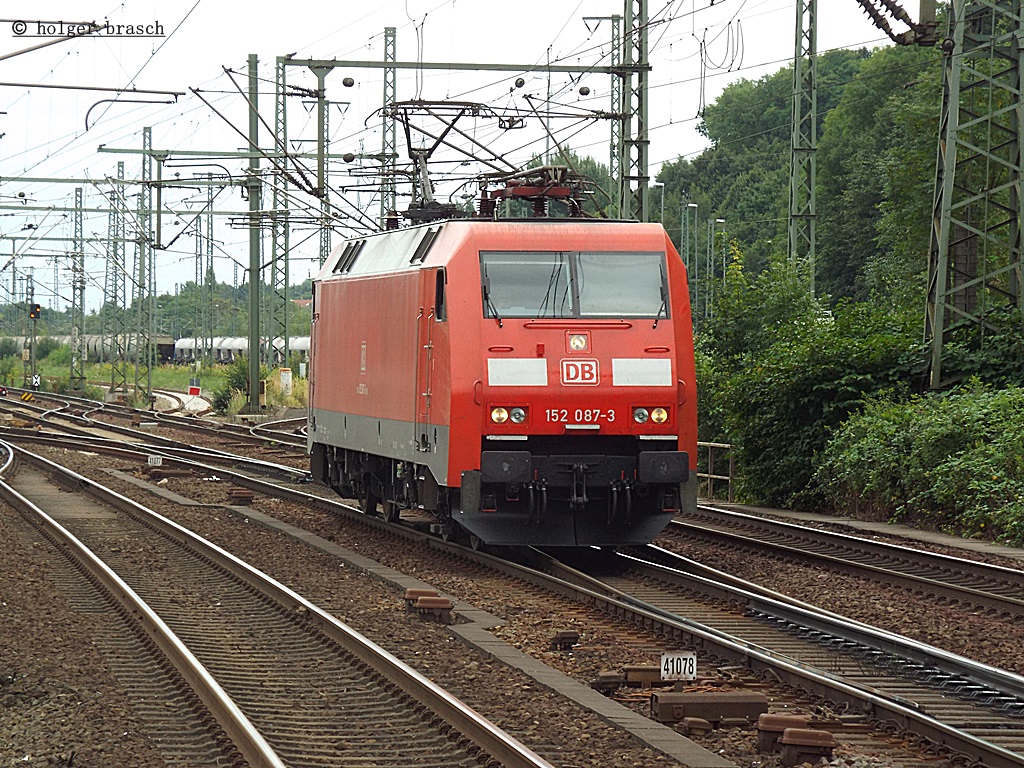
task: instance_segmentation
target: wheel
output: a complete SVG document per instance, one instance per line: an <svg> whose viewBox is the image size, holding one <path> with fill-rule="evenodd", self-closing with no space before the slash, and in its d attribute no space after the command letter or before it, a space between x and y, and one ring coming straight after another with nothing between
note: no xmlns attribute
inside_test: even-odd
<svg viewBox="0 0 1024 768"><path fill-rule="evenodd" d="M383 504L383 516L385 521L389 523L396 523L400 522L400 509L398 503L393 501L385 501Z"/></svg>
<svg viewBox="0 0 1024 768"><path fill-rule="evenodd" d="M475 551L481 550L483 546L481 539L477 535L470 533L468 539L469 537L469 544L471 549Z"/></svg>
<svg viewBox="0 0 1024 768"><path fill-rule="evenodd" d="M463 532L461 526L456 522L449 519L441 525L438 532L441 539L446 542L455 543L459 543L463 536Z"/></svg>
<svg viewBox="0 0 1024 768"><path fill-rule="evenodd" d="M372 482L372 478L367 477L364 481L362 491L359 499L361 511L365 514L376 516L380 515L378 507L381 500L379 495L371 489Z"/></svg>

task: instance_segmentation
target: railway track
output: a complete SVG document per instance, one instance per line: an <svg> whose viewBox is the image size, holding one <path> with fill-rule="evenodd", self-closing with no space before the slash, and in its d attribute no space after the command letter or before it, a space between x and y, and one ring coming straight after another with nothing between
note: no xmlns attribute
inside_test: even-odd
<svg viewBox="0 0 1024 768"><path fill-rule="evenodd" d="M755 667L846 704L876 719L891 719L942 744L981 760L987 766L1024 765L1024 678L796 602L678 557L673 567L665 564L670 558L664 550L651 549L646 560L630 557L624 563L603 564L580 576L552 561L547 568L595 589L603 589L666 620L683 633L698 623L701 632L692 636L700 647L714 647L719 654L731 642L733 652ZM722 607L722 600L735 607Z"/></svg>
<svg viewBox="0 0 1024 768"><path fill-rule="evenodd" d="M255 436L272 440L287 445L301 447L304 451L306 447L306 440L305 436L308 419L304 417L283 419L264 422L252 427L250 432Z"/></svg>
<svg viewBox="0 0 1024 768"><path fill-rule="evenodd" d="M721 542L733 547L745 547L762 552L767 551L779 559L823 563L831 570L873 580L889 585L899 585L948 602L970 605L1018 620L1024 619L1024 571L1016 569L874 540L821 530L701 505L694 519L673 521L662 538L667 548L674 539Z"/></svg>
<svg viewBox="0 0 1024 768"><path fill-rule="evenodd" d="M22 534L36 549L46 552L49 566L60 591L76 611L98 616L104 631L92 643L128 695L131 705L166 765L237 764L245 762L204 701L214 706L226 703L216 686L206 686L202 697L186 682L191 676L200 687L204 681L203 672L185 648L131 588L49 514L0 481L1 497L22 513L27 524ZM13 452L5 445L0 445L5 461L0 474L6 477L12 473ZM69 764L74 758L74 752L63 756ZM251 745L257 752L266 745ZM87 740L91 735L81 734L78 739ZM67 514L75 514L75 509L64 509ZM245 732L236 736L241 744ZM11 656L4 661L15 664Z"/></svg>
<svg viewBox="0 0 1024 768"><path fill-rule="evenodd" d="M863 682L871 676L864 672L869 660L878 660L877 649L861 639L855 640L833 631L824 631L819 627L801 630L798 623L786 618L787 624L779 630L778 618L766 613L758 619L743 619L762 633L770 630L770 634L784 636L784 640L810 646L809 658L795 662L779 662L791 651L781 650L767 653L767 661L751 662L751 649L762 645L764 641L739 639L737 663L750 664L774 679L784 679L805 690L823 692L831 689L824 687L827 683L796 677L791 680L789 666L805 671L816 665L824 668L829 686L835 686L846 666L862 676L859 684L844 683L850 689L864 688ZM957 701L953 708L966 707L968 723L977 726L976 732L988 730L1005 738L1010 746L1006 749L996 745L996 757L985 756L986 765L1016 765L1014 755L1023 751L1016 746L1014 726L1022 721L1011 713L992 713L991 708L978 707L977 701L962 701L953 694L954 689L969 693L975 698L994 698L1010 695L987 682L980 682L959 671L946 668L929 668L918 659L899 660L898 654L885 650L889 655L883 666L899 667L910 680L904 679L894 684L894 690L900 691L902 686L919 685L920 681L913 678L917 675L925 674L944 684L945 689L925 685L919 701L908 705L910 698L896 694L897 704L904 706L911 714L934 713L950 700ZM840 684L842 695L830 692L822 694L834 701L846 702L841 706L855 708L866 717L898 720L901 728L926 733L929 738L974 756L985 747L976 743L978 737L967 730L966 736L957 735L957 724L941 723L934 725L929 718L924 719L925 725L917 724L899 709L894 715L890 710L892 701L874 691L875 699L869 699L866 705L862 697L845 698L849 692ZM600 599L596 603L593 594L581 593L575 599L589 605L600 604L603 610L616 617L629 616L641 626L659 626L667 638L678 638L692 631L692 622L669 618L670 609L660 609L647 614L633 610L645 600L636 598L642 587L629 587L632 597L619 603L605 603L605 597L614 590L613 585L606 585ZM308 521L310 513L319 508L336 518L340 504L305 495L293 488L284 493L304 509L296 516L296 520ZM353 518L371 526L379 526L381 530L390 530L379 521L369 520L354 508L349 508ZM717 644L721 629L716 629L710 620L708 630ZM794 637L794 632L817 633L812 639ZM269 496L277 493L269 485L259 492ZM839 656L837 648L849 652L849 658L845 660ZM686 641L699 645L711 641L703 639ZM726 621L734 620L738 611L733 610ZM645 581L663 581L663 577L649 577ZM669 591L677 593L683 588L676 586ZM547 588L562 591L564 587L556 586ZM686 609L689 616L696 609L691 607ZM835 648L822 646L826 642L834 644ZM777 623L775 627L767 626L773 622ZM395 549L394 543L386 549ZM440 546L437 541L430 546Z"/></svg>
<svg viewBox="0 0 1024 768"><path fill-rule="evenodd" d="M136 602L127 610L144 611L150 625L165 622L184 643L165 633L157 644L172 647L177 666L236 747L252 765L310 766L338 764L338 760L388 765L474 766L487 755L499 765L549 767L548 763L425 678L287 588L184 529L92 481L27 452L18 451L19 469L12 479L9 500L24 509L49 509L48 517L36 512L53 533L64 523L87 546L100 551L160 616ZM50 482L66 488L87 489L94 499L71 498ZM191 653L199 662L182 671L181 660ZM81 546L80 556L96 562ZM103 580L110 585L118 580L110 574ZM123 587L116 599L125 600Z"/></svg>
<svg viewBox="0 0 1024 768"><path fill-rule="evenodd" d="M189 506L193 503L180 498L168 501L163 498L168 492L146 483L136 481L125 472L115 472L115 482L131 493L149 493L138 489L144 486L158 494L155 498L161 508L169 511L174 516L222 531L228 527L238 532L241 540L256 538L258 543L248 545L257 556L267 558L269 563L278 568L282 566L294 578L293 570L301 561L303 570L318 570L315 566L317 559L309 549L310 535L302 530L285 528L289 535L298 537L302 543L293 546L301 550L289 556L284 555L285 548L281 542L274 543L260 533L261 527L249 524L263 518L251 507L238 507L236 515L225 517L215 511L212 515L206 505ZM536 740L538 727L534 714L537 706L550 710L550 705L537 704L533 691L550 683L551 673L540 676L545 682L514 680L516 673L504 670L500 664L495 669L489 661L487 677L482 679L474 670L486 666L470 655L470 660L460 661L458 654L448 663L444 678L466 679L459 689L462 696L480 697L475 706L497 707L496 712L502 720L513 719L519 723L518 729ZM343 564L341 573L334 558L338 554L323 541L323 546L333 553L331 562L322 569L327 575L319 577L330 581L331 587L316 581L302 589L319 590L320 601L332 606L336 612L354 612L357 617L368 612L375 632L384 632L389 638L402 637L406 630L389 633L378 624L388 615L377 610L367 611L365 606L345 607L341 598L353 589L347 580L356 568L386 579L388 570L377 565L366 564L365 559L352 555L352 562ZM585 716L574 716L568 721L559 713L554 719L571 725L570 732L583 733L583 739L598 739L598 731L610 731L600 736L601 741L578 741L575 735L568 738L586 753L586 744L609 744L605 748L610 755L623 754L626 764L641 766L665 764L663 756L654 763L645 762L650 758L625 757L638 749L631 737ZM297 517L307 519L322 509L330 516L332 528L337 528L337 514L344 509L393 539L396 530L377 519L367 519L354 508L334 501L313 497L297 496L301 501L293 506ZM681 747L691 757L698 753L704 755L699 760L687 759L689 765L702 765L708 768L727 768L728 762L703 751L663 727L665 734L654 739L656 749L664 749L670 754ZM428 663L437 652L446 657L452 652L443 634L438 641L414 644L411 651L417 660L426 659L429 667L437 668L440 658ZM573 751L563 737L546 741L542 738L535 748L539 754L563 760ZM599 694L577 684L570 695L578 695L580 691L601 701L600 707L616 706ZM651 723L644 718L637 718L637 738L649 738L653 732ZM126 448L118 449L102 444L99 449L105 456L128 455L134 451ZM195 480L179 480L193 493L216 484L199 482ZM620 707L608 721L622 724L628 721L629 712ZM481 650L488 659L502 643L491 638ZM68 441L57 441L57 455L65 460L74 453L67 448ZM79 445L92 457L86 460L92 467L97 465L91 445ZM376 597L367 604L384 606L394 599ZM465 642L477 642L478 629L470 629ZM438 543L436 539L420 536L413 531L405 532L423 541ZM136 462L145 460L145 452L134 450ZM38 444L53 438L37 437L31 441ZM107 463L119 464L123 462L110 458ZM428 586L413 579L414 586ZM512 675L513 681L498 682ZM339 591L338 580L340 576L344 580ZM226 519L239 521L229 526ZM586 759L572 764L589 764ZM557 708L561 714L565 708L563 704ZM508 647L509 653L519 653ZM272 488L266 490L268 498Z"/></svg>
<svg viewBox="0 0 1024 768"><path fill-rule="evenodd" d="M16 396L28 390L12 389L7 403L0 401L0 406L7 405L7 410L20 409L48 415L63 415L84 425L99 424L110 424L109 419L136 425L142 423L203 436L206 441L211 441L235 448L250 446L264 450L271 446L306 461L306 440L302 433L306 422L304 417L257 423L233 423L203 418L202 414L182 415L180 406L181 400L175 393L163 392L166 397L178 397L179 407L168 411L150 410L139 410L120 403L104 403L72 396L33 392L34 401L29 403L20 402Z"/></svg>
<svg viewBox="0 0 1024 768"><path fill-rule="evenodd" d="M82 401L69 401L53 398L54 407L38 402L0 402L0 409L47 430L52 434L67 434L89 439L105 439L113 442L148 446L171 455L202 457L208 462L248 469L257 473L280 476L293 479L306 479L309 473L304 468L308 461L304 453L300 454L293 448L282 453L275 451L276 442L267 437L259 437L246 428L229 425L198 423L192 418L179 418L172 422L151 420L150 415L117 406L103 406L90 402L85 408ZM98 411L116 419L130 421L131 427L94 418ZM200 433L207 444L197 448L194 442L181 439ZM284 464L267 459L280 458L290 463ZM14 428L8 428L8 434L14 434ZM238 455L241 449L248 455Z"/></svg>

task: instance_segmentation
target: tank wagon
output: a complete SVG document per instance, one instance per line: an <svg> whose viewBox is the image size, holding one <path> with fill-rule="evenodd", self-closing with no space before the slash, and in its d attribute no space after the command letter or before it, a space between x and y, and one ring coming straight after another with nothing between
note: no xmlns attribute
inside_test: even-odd
<svg viewBox="0 0 1024 768"><path fill-rule="evenodd" d="M220 363L230 363L248 355L249 339L245 337L214 337L208 340L192 338L179 338L174 344L174 361L182 363L192 362L210 348L213 361ZM302 362L307 359L309 347L309 336L289 337L289 354L298 354ZM274 363L284 363L284 340L279 337L274 339L274 350L273 359ZM261 341L261 346L266 348L267 342L265 337Z"/></svg>
<svg viewBox="0 0 1024 768"><path fill-rule="evenodd" d="M462 219L428 223L351 239L338 246L313 281L308 438L312 474L345 497L359 499L364 511L395 521L403 508L433 514L435 532L476 544L610 547L651 542L676 514L696 505L696 395L689 293L685 268L661 225L622 221L553 218L521 220Z"/></svg>
<svg viewBox="0 0 1024 768"><path fill-rule="evenodd" d="M96 362L109 361L113 353L113 340L109 335L83 334L80 338L87 362ZM172 362L177 356L176 342L171 336L159 335L151 338L155 348L156 360L161 363ZM45 338L49 338L64 346L72 346L76 341L71 335L60 335L38 334L35 339L37 344ZM133 336L127 336L122 339L123 345L129 355L135 355L136 341ZM32 337L28 336L11 337L19 349L28 349L32 342Z"/></svg>

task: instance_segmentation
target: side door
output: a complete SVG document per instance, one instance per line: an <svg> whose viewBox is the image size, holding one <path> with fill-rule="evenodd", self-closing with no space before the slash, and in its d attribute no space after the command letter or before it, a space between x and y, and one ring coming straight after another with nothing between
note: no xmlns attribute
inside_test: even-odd
<svg viewBox="0 0 1024 768"><path fill-rule="evenodd" d="M417 320L416 439L418 450L428 452L435 450L433 430L433 390L435 374L435 331L437 322L445 319L444 293L445 289L445 272L443 268L420 270L419 307Z"/></svg>

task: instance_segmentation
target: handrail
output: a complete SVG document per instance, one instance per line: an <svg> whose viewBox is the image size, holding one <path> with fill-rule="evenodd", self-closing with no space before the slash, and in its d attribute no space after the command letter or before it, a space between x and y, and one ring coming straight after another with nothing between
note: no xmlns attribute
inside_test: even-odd
<svg viewBox="0 0 1024 768"><path fill-rule="evenodd" d="M727 491L726 502L734 503L734 487L735 467L731 443L704 442L698 441L698 448L698 496L710 500L715 500L716 481L726 481ZM728 474L715 473L715 450L728 453ZM702 449L707 449L707 458L706 471L700 471L700 454ZM703 488L705 493L701 494Z"/></svg>

